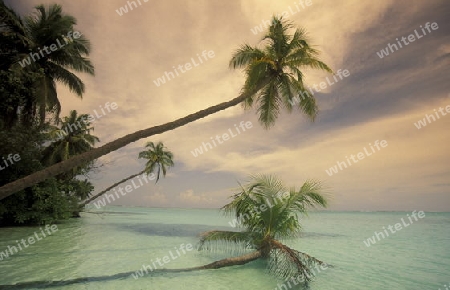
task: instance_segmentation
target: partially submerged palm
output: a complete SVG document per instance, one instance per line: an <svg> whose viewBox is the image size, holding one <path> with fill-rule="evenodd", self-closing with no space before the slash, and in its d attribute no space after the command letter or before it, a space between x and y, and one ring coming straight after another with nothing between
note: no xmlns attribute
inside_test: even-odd
<svg viewBox="0 0 450 290"><path fill-rule="evenodd" d="M287 32L294 27L280 18L274 17L269 30L262 42L263 48L252 47L248 45L244 45L234 53L230 62L230 68L244 68L246 73L246 82L242 90L254 93L244 101L244 106L249 109L256 102L260 123L267 128L273 125L280 113L282 106L290 113L293 108L293 104L297 104L298 109L313 120L317 116L318 109L312 93L304 86L302 68L320 69L329 72L333 72L327 65L318 59L319 52L309 45L305 31L297 28L292 35Z"/></svg>
<svg viewBox="0 0 450 290"><path fill-rule="evenodd" d="M255 176L250 184L241 188L241 191L233 196L233 200L222 208L227 213L233 215L240 223L242 232L224 231L211 231L203 234L200 244L200 249L210 249L220 245L219 241L234 242L234 246L241 246L246 250L251 249L256 250L249 260L245 261L249 256L242 256L244 260L240 264L260 258L268 260L268 270L283 279L299 277L304 281L309 281L312 276L310 266L317 264L324 264L323 262L306 254L290 248L279 240L296 237L301 229L297 214L306 214L309 208L326 207L328 201L320 194L321 188L319 183L312 181L307 181L298 191L294 188L288 189L284 187L281 181L272 176Z"/></svg>

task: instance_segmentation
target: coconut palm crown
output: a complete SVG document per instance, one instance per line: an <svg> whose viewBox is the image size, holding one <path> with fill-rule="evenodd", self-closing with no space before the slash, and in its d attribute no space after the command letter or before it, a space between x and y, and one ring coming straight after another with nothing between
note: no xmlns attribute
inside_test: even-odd
<svg viewBox="0 0 450 290"><path fill-rule="evenodd" d="M313 276L310 266L327 264L313 257L284 245L280 240L297 237L301 230L298 215L306 215L309 208L327 207L327 201L321 193L322 187L320 183L315 181L306 181L300 189L291 188L287 189L277 177L266 175L252 176L252 180L247 186L242 186L239 192L232 196L233 200L222 208L225 213L235 217L242 231L238 232L232 231L210 231L202 234L199 249L214 250L224 244L239 247L245 251L253 250L253 254L247 254L233 259L241 264L260 258L266 260L270 272L283 279L298 278L307 283Z"/></svg>
<svg viewBox="0 0 450 290"><path fill-rule="evenodd" d="M77 110L71 110L68 116L59 119L60 128L51 125L48 134L49 138L53 142L43 150L43 156L42 160L44 164L51 165L68 159L72 156L91 150L99 140L98 136L91 135L95 128L91 126L88 114L80 114L79 116ZM72 171L61 174L59 177L75 176L84 172L88 172L90 168L94 165L95 161L89 161L82 165L74 168L73 167Z"/></svg>
<svg viewBox="0 0 450 290"><path fill-rule="evenodd" d="M82 80L71 71L87 73L94 76L94 67L87 57L90 53L91 47L89 40L79 32L74 30L74 25L78 24L75 18L64 13L61 6L57 4L52 4L47 7L40 5L36 6L36 13L25 18L26 34L32 44L29 48L31 53L35 53L46 47L59 43L57 50L47 54L41 53L45 56L40 58L29 67L34 70L43 70L45 76L36 84L37 88L37 105L39 108L39 116L43 124L47 112L53 112L56 121L58 121L61 109L61 105L57 95L56 86L56 82L60 82L66 86L79 97L81 98L85 90L85 86ZM72 35L77 34L77 37Z"/></svg>
<svg viewBox="0 0 450 290"><path fill-rule="evenodd" d="M74 155L91 150L98 141L99 143L99 138L91 134L94 129L91 125L88 114L81 114L80 116L76 110L71 110L69 114L58 121L61 126L60 128L52 127L48 134L51 140L55 141L44 150L44 160L46 164L52 164L60 162L69 158Z"/></svg>
<svg viewBox="0 0 450 290"><path fill-rule="evenodd" d="M263 48L253 47L247 44L242 45L233 55L229 64L230 68L245 68L246 80L243 92L255 92L243 102L245 108L251 108L256 102L260 123L266 128L272 127L280 113L282 106L290 113L296 103L299 110L312 120L317 116L318 109L312 92L305 87L303 81L303 72L299 69L310 68L324 70L328 72L333 72L327 65L318 59L319 52L310 45L304 29L296 29L293 34L289 34L294 25L280 17L273 17L271 26L261 42Z"/></svg>
<svg viewBox="0 0 450 290"><path fill-rule="evenodd" d="M173 157L173 153L167 150L162 142L158 142L156 145L152 142L148 142L145 147L148 149L139 153L139 158L147 159L146 167L145 167L144 171L148 174L155 171L157 166L157 177L155 183L158 182L162 169L163 176L165 177L167 172L167 168L174 166Z"/></svg>

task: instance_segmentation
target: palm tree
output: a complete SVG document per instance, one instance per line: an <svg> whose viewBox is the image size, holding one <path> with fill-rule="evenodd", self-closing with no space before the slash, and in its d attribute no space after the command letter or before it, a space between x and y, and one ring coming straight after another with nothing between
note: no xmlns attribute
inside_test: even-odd
<svg viewBox="0 0 450 290"><path fill-rule="evenodd" d="M54 141L47 147L43 150L43 163L47 165L51 165L68 159L72 156L91 150L94 147L95 143L100 141L99 138L90 134L94 129L89 121L89 114L84 114L78 115L77 110L71 110L69 115L59 120L62 128L53 127L48 133L50 139ZM70 176L72 177L78 174L87 164L92 163L92 161L88 161L80 166L74 167Z"/></svg>
<svg viewBox="0 0 450 290"><path fill-rule="evenodd" d="M92 197L82 203L83 206L89 203L117 186L133 178L142 174L149 174L155 171L156 167L158 167L157 176L155 183L157 183L159 179L161 170L161 168L164 176L166 176L167 168L174 166L173 157L173 153L165 149L165 147L162 142L158 142L156 146L153 142L149 142L145 145L148 149L139 153L139 158L143 158L148 160L144 170L119 181Z"/></svg>
<svg viewBox="0 0 450 290"><path fill-rule="evenodd" d="M32 44L30 39L28 38L25 26L19 15L13 10L5 5L3 0L0 0L0 44L0 81L0 97L2 101L0 105L0 118L5 128L9 130L15 125L19 123L24 125L30 127L34 119L34 113L32 104L34 97L34 90L31 89L36 80L42 78L43 72L35 72L25 71L16 65L21 59L21 55L27 54L29 48Z"/></svg>
<svg viewBox="0 0 450 290"><path fill-rule="evenodd" d="M51 4L47 8L42 5L36 6L36 15L25 17L25 25L28 37L32 44L29 48L31 53L35 54L45 48L58 44L56 51L47 49L50 53L42 53L40 58L31 64L30 68L37 71L42 69L44 75L37 83L36 109L38 110L41 124L45 122L46 112L53 112L57 121L61 110L61 105L58 99L56 88L57 81L65 85L78 96L81 98L85 90L84 84L80 78L70 71L82 72L94 75L94 68L89 59L85 58L90 54L90 43L82 34L69 38L74 32L74 26L77 22L75 18L62 12L62 7L57 4Z"/></svg>
<svg viewBox="0 0 450 290"><path fill-rule="evenodd" d="M303 75L300 69L307 68L319 69L331 72L330 68L318 59L318 52L308 44L304 30L296 29L293 35L287 34L292 25L278 17L274 17L268 33L262 40L263 48L253 48L248 45L244 45L234 53L230 62L230 68L243 68L247 78L240 95L233 99L210 107L168 123L152 127L132 133L89 151L52 166L0 187L0 200L20 190L40 182L47 178L68 170L88 160L93 160L138 140L169 131L212 114L239 104L245 101L246 108L258 103L259 119L267 129L274 124L282 106L289 112L292 108L292 103L297 103L297 108L313 120L317 113L317 108L314 98L303 85ZM301 94L302 98L300 102L293 101Z"/></svg>
<svg viewBox="0 0 450 290"><path fill-rule="evenodd" d="M301 281L309 282L313 276L312 265L326 265L325 263L313 257L284 245L280 240L297 237L301 230L298 215L306 215L309 208L327 207L327 201L321 193L322 187L320 183L315 181L307 181L298 190L294 188L287 189L278 178L268 175L252 176L252 181L245 186L241 186L240 191L233 196L233 200L222 208L225 214L235 217L243 231L210 231L202 234L199 249L214 250L224 245L240 248L247 253L241 256L225 259L203 266L185 269L175 269L171 271L189 271L209 269L216 269L224 267L245 264L260 258L266 261L270 272L283 279L296 278Z"/></svg>
<svg viewBox="0 0 450 290"><path fill-rule="evenodd" d="M139 153L139 158L143 158L148 160L144 171L149 173L154 171L158 167L156 182L158 182L162 169L163 176L166 177L167 167L171 167L174 166L173 157L173 153L169 151L165 150L165 146L162 142L158 142L156 145L152 142L148 142L146 145L147 150L143 151Z"/></svg>
<svg viewBox="0 0 450 290"><path fill-rule="evenodd" d="M13 10L5 5L3 0L0 0L0 40L2 44L0 48L0 69L5 70L9 69L11 65L19 60L19 54L23 54L27 52L31 44L31 42L27 35L25 26L19 15Z"/></svg>
<svg viewBox="0 0 450 290"><path fill-rule="evenodd" d="M21 114L27 118L25 125L30 126L28 119L32 120L37 119L41 126L44 122L48 112L53 113L57 122L61 108L56 91L56 82L62 83L78 96L81 97L85 90L84 82L71 71L94 74L94 69L89 59L85 58L90 54L90 42L77 31L77 37L73 36L76 19L69 15L63 14L61 6L56 4L51 5L46 8L42 5L36 6L36 13L23 19L0 0L0 40L2 44L0 63L0 69L5 70L16 77L20 77L27 73L39 74L34 81L32 88L34 89L33 95L10 110L9 114ZM55 51L48 48L57 46ZM11 120L17 121L18 117ZM33 61L30 55L34 56Z"/></svg>

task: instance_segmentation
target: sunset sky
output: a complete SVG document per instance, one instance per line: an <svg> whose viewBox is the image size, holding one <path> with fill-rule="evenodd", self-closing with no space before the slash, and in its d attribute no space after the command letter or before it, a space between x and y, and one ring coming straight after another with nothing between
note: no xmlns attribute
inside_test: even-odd
<svg viewBox="0 0 450 290"><path fill-rule="evenodd" d="M58 87L64 117L72 108L81 113L92 113L109 103L116 102L119 107L94 122L95 134L101 140L100 145L132 132L170 121L237 96L245 80L242 71L228 69L228 63L233 52L243 43L257 45L263 36L254 29L268 22L272 15L281 13L296 26L307 29L311 41L321 52L321 59L335 71L348 71L347 77L340 78L323 72L304 70L306 85L321 89L315 94L321 114L313 124L298 111L284 112L270 131L261 127L254 109L245 111L239 105L172 131L133 143L100 159L104 166L91 176L97 192L121 179L143 170L145 161L136 158L147 141L162 141L174 153L176 166L156 184L148 184L122 197L112 204L155 207L217 208L223 206L240 182L245 182L250 174L276 174L289 186L301 186L306 179L321 180L326 186L332 210L405 210L450 211L450 21L450 2L443 0L322 1L318 0L305 1L233 0L195 0L135 1L138 6L120 16L117 10L129 4L123 0L94 1L5 0L6 4L23 15L29 14L37 4L60 3L64 11L79 20L76 28L92 42L91 58L96 70L96 76L80 75L86 85L86 92L81 100L62 86ZM214 136L230 132L236 135L214 148L195 157L190 153ZM339 162L347 162L347 157L353 165L330 176L326 171ZM434 115L435 121L429 116L425 127L418 129L416 125L426 114ZM253 126L238 134L236 127L242 120ZM172 73L175 77L156 86L157 79ZM173 72L176 67L190 63L191 70ZM353 162L350 158L362 151L365 158ZM372 147L384 139L386 147ZM396 44L398 49L386 50L389 44ZM382 49L390 53L380 57Z"/></svg>

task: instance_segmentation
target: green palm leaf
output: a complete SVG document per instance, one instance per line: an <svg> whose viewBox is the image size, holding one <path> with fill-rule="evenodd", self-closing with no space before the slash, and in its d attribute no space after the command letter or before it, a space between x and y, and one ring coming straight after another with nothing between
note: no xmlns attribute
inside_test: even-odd
<svg viewBox="0 0 450 290"><path fill-rule="evenodd" d="M144 159L148 160L146 164L145 171L148 175L152 172L157 171L157 175L156 182L158 182L162 171L164 178L167 172L167 168L174 166L173 157L174 159L173 153L167 150L162 142L158 142L156 145L152 142L148 142L145 147L148 149L139 153L138 157Z"/></svg>
<svg viewBox="0 0 450 290"><path fill-rule="evenodd" d="M245 44L235 51L230 61L229 68L243 68L246 75L246 82L243 88L243 92L253 92L243 103L245 109L252 108L257 102L257 112L259 116L259 122L267 129L274 125L281 111L282 107L291 113L295 98L307 91L303 83L303 75L300 69L307 68L319 69L328 72L333 72L327 65L318 59L319 52L310 45L304 29L296 29L292 35L288 33L294 27L291 23L283 20L282 18L274 17L268 32L262 39L262 49ZM317 106L312 93L308 98L301 99L296 107L313 121L317 114Z"/></svg>

